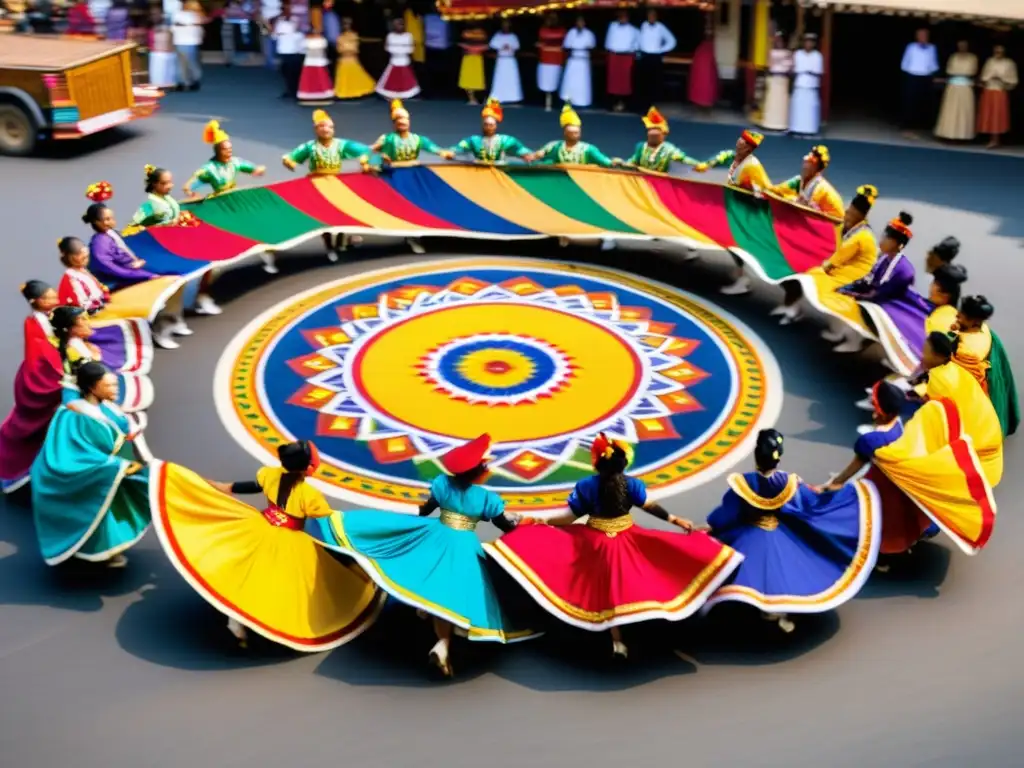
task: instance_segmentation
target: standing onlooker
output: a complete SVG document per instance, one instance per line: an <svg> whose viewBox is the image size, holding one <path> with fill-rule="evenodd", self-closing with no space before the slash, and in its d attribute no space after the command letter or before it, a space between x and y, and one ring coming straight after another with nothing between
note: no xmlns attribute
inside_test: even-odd
<svg viewBox="0 0 1024 768"><path fill-rule="evenodd" d="M375 92L388 100L413 98L420 93L420 87L412 65L412 57L415 47L413 36L405 29L403 18L395 18L392 23L392 31L386 36L384 46L390 57L389 63L377 83Z"/></svg>
<svg viewBox="0 0 1024 768"><path fill-rule="evenodd" d="M237 64L237 47L236 40L242 38L242 29L250 22L250 15L240 0L228 0L221 11L221 40L226 66L231 66Z"/></svg>
<svg viewBox="0 0 1024 768"><path fill-rule="evenodd" d="M820 92L821 78L824 73L824 59L817 47L817 35L809 33L804 35L804 47L793 55L794 80L790 108L789 131L796 135L815 136L820 129L821 111Z"/></svg>
<svg viewBox="0 0 1024 768"><path fill-rule="evenodd" d="M127 0L114 0L110 9L108 10L105 22L106 35L106 39L122 41L128 39L128 34L130 19L130 13Z"/></svg>
<svg viewBox="0 0 1024 768"><path fill-rule="evenodd" d="M336 77L337 65L339 56L338 41L342 31L342 22L335 9L333 0L324 0L322 16L322 33L327 42L327 55L330 73L332 78Z"/></svg>
<svg viewBox="0 0 1024 768"><path fill-rule="evenodd" d="M934 131L936 137L950 140L969 141L976 137L975 112L974 79L978 71L978 59L969 49L969 44L965 39L957 42L957 50L949 59L946 66L947 82L942 99L937 122Z"/></svg>
<svg viewBox="0 0 1024 768"><path fill-rule="evenodd" d="M592 89L590 53L596 46L596 39L592 31L587 28L585 18L581 15L576 18L576 25L567 33L562 45L569 53L562 80L560 94L562 101L576 107L589 107L592 102Z"/></svg>
<svg viewBox="0 0 1024 768"><path fill-rule="evenodd" d="M705 31L704 38L695 50L691 64L688 82L688 98L691 103L706 110L711 110L718 101L720 89L718 67L715 55L714 39L713 30L709 24Z"/></svg>
<svg viewBox="0 0 1024 768"><path fill-rule="evenodd" d="M476 25L462 31L460 46L463 52L459 73L458 87L466 93L468 105L478 105L476 93L486 90L483 54L487 49L487 36L485 31Z"/></svg>
<svg viewBox="0 0 1024 768"><path fill-rule="evenodd" d="M424 18L425 40L425 61L427 88L431 96L445 95L452 90L450 85L454 68L453 63L451 38L448 23L437 12L427 14Z"/></svg>
<svg viewBox="0 0 1024 768"><path fill-rule="evenodd" d="M929 29L922 28L917 31L914 42L907 45L902 59L901 68L904 77L902 118L905 135L916 139L915 130L930 122L933 83L935 74L940 70L936 48L930 41Z"/></svg>
<svg viewBox="0 0 1024 768"><path fill-rule="evenodd" d="M266 66L271 69L277 69L277 57L276 44L272 32L273 21L281 14L282 5L280 0L261 0L259 17L262 36L262 49Z"/></svg>
<svg viewBox="0 0 1024 768"><path fill-rule="evenodd" d="M172 38L178 60L178 90L199 90L202 74L200 51L204 36L204 20L200 3L196 0L190 0L173 16L172 29Z"/></svg>
<svg viewBox="0 0 1024 768"><path fill-rule="evenodd" d="M1001 135L1010 130L1010 115L1008 91L1016 87L1018 83L1018 74L1015 62L1006 56L1004 46L996 45L993 49L993 56L986 61L980 78L983 89L978 112L978 133L990 135L990 140L987 147L991 149L999 146Z"/></svg>
<svg viewBox="0 0 1024 768"><path fill-rule="evenodd" d="M523 99L522 83L516 56L520 48L520 43L518 37L512 30L510 19L502 19L500 30L491 38L490 48L496 52L496 61L492 79L490 98L495 99L500 103L506 104L520 103Z"/></svg>
<svg viewBox="0 0 1024 768"><path fill-rule="evenodd" d="M89 6L87 0L78 0L67 9L67 22L65 34L71 36L93 37L96 33L96 23Z"/></svg>
<svg viewBox="0 0 1024 768"><path fill-rule="evenodd" d="M539 32L537 45L538 51L538 63L536 76L538 89L545 95L545 109L549 112L552 108L553 94L559 90L565 57L563 46L566 30L562 27L556 14L548 13Z"/></svg>
<svg viewBox="0 0 1024 768"><path fill-rule="evenodd" d="M301 26L302 20L298 14L294 13L290 1L286 0L281 5L281 12L271 23L272 36L282 75L285 85L285 90L281 95L281 99L292 99L297 98L299 84L302 72L306 43L306 36Z"/></svg>
<svg viewBox="0 0 1024 768"><path fill-rule="evenodd" d="M613 111L620 112L625 111L625 100L633 95L633 69L639 47L640 30L631 24L628 10L620 10L616 20L609 25L605 41L607 72L607 80L606 84L608 95L614 98ZM646 108L652 105L639 105Z"/></svg>
<svg viewBox="0 0 1024 768"><path fill-rule="evenodd" d="M768 62L769 72L760 124L766 130L781 131L788 131L789 124L790 76L793 70L793 53L789 50L784 34L778 30L774 36Z"/></svg>
<svg viewBox="0 0 1024 768"><path fill-rule="evenodd" d="M664 92L664 56L676 48L677 42L674 36L663 23L659 21L656 10L648 10L646 20L641 24L637 73L638 93L641 106L645 108L660 103Z"/></svg>

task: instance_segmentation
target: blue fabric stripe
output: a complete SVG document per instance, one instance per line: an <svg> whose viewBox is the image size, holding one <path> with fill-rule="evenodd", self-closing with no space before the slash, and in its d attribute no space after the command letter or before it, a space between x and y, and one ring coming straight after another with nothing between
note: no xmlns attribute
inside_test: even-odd
<svg viewBox="0 0 1024 768"><path fill-rule="evenodd" d="M146 262L146 269L157 274L168 276L187 274L211 264L207 260L183 258L174 254L161 245L149 232L143 231L126 239L126 244L138 257Z"/></svg>

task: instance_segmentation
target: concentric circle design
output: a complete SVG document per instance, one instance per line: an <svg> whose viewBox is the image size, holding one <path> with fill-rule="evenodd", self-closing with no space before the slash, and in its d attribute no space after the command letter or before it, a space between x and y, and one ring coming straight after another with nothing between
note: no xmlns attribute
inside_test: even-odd
<svg viewBox="0 0 1024 768"><path fill-rule="evenodd" d="M537 512L560 508L575 482L590 473L589 449L600 431L632 443L637 457L630 472L644 480L653 499L700 484L724 472L749 449L756 430L775 421L781 404L782 381L775 362L761 342L736 321L687 294L625 273L590 266L519 259L475 259L422 263L350 277L310 291L269 310L235 338L221 360L215 385L218 410L233 435L260 460L273 462L278 445L300 437L316 440L323 461L316 477L326 492L372 507L405 509L424 500L443 453L486 431L494 441L490 487L503 495L510 510Z"/></svg>

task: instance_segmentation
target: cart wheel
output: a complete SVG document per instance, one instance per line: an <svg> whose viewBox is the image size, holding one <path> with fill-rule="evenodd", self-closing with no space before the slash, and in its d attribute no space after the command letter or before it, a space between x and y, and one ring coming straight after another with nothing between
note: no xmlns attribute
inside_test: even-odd
<svg viewBox="0 0 1024 768"><path fill-rule="evenodd" d="M29 115L18 105L7 103L0 103L0 154L19 156L29 155L34 149L36 142L36 132L34 124Z"/></svg>

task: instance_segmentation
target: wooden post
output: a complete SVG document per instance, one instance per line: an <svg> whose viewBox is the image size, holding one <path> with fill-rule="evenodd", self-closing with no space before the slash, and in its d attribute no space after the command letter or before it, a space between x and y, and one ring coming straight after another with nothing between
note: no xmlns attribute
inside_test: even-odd
<svg viewBox="0 0 1024 768"><path fill-rule="evenodd" d="M791 44L798 48L802 46L802 40L805 29L805 7L802 0L798 0L796 10L796 23L794 33L794 38Z"/></svg>
<svg viewBox="0 0 1024 768"><path fill-rule="evenodd" d="M824 71L821 83L820 93L821 103L821 115L823 124L827 124L828 120L831 97L832 73L831 73L833 29L833 23L834 11L831 5L824 10L822 21L820 50L824 61Z"/></svg>

